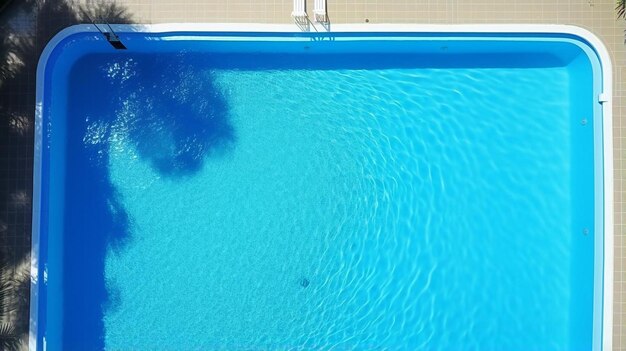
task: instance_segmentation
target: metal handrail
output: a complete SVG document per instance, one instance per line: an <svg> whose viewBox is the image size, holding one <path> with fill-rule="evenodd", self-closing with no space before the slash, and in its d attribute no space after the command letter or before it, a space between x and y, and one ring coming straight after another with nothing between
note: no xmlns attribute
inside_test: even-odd
<svg viewBox="0 0 626 351"><path fill-rule="evenodd" d="M93 18L92 19L88 16L92 23L95 27L106 39L115 49L127 49L125 45L121 41L119 37L115 32L111 26L105 19L101 18L97 19L108 28L108 31L103 31Z"/></svg>

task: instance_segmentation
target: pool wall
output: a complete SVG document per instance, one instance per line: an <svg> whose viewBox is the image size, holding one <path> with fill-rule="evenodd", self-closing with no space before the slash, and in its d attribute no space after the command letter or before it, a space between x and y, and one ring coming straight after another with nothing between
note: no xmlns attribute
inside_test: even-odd
<svg viewBox="0 0 626 351"><path fill-rule="evenodd" d="M434 37L470 37L474 40L483 34L516 36L549 34L568 36L575 39L591 61L599 61L594 70L594 79L600 79L602 87L595 108L599 111L601 118L594 118L595 164L594 168L595 190L595 233L604 233L595 237L594 272L603 274L594 274L594 323L593 340L594 350L612 350L613 282L613 162L612 129L612 75L609 55L604 45L595 35L579 27L559 25L334 25L331 33L320 33L320 38L328 38L340 33L409 33L424 40ZM42 212L41 191L44 139L42 134L44 130L44 97L46 66L53 51L63 41L74 34L86 32L98 33L94 25L78 25L63 30L52 39L46 47L40 59L37 73L34 170L33 199L33 228L31 260L31 302L29 348L33 350L45 349L45 339L41 338L38 327L41 280L46 283L46 268L40 265L40 245L47 245L47 238L40 237L40 224L48 220ZM300 30L294 25L226 24L163 24L159 25L113 25L114 30L119 33L140 32L169 34L172 40L186 40L189 33L268 33L292 33Z"/></svg>

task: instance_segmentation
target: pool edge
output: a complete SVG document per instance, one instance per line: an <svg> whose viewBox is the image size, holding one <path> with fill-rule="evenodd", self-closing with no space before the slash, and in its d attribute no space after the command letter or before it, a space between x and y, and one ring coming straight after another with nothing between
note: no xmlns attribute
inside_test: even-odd
<svg viewBox="0 0 626 351"><path fill-rule="evenodd" d="M613 201L614 196L613 171L613 145L612 116L613 82L611 58L605 45L595 34L581 27L570 25L545 24L362 24L334 24L330 33L367 32L398 32L425 33L431 32L446 33L493 33L564 34L576 36L586 43L596 54L601 66L602 91L597 98L602 107L602 142L603 226L602 313L601 340L599 343L594 330L593 349L612 350L613 324L614 224ZM37 350L38 289L40 280L39 271L40 208L41 204L42 130L44 83L46 67L51 54L63 40L77 33L90 32L97 32L97 28L91 24L80 24L65 28L55 35L47 44L40 56L37 67L34 136L32 230L31 238L30 303L28 350ZM198 32L291 32L301 32L300 28L294 24L215 23L166 23L164 24L135 24L129 25L115 24L111 27L118 32L144 32L159 33L193 31ZM316 29L323 29L320 34L329 33L323 28L312 26Z"/></svg>

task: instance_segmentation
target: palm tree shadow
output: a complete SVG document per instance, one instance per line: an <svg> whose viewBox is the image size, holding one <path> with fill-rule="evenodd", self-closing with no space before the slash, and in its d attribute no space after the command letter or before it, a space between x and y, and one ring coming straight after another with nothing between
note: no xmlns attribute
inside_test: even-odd
<svg viewBox="0 0 626 351"><path fill-rule="evenodd" d="M63 350L104 349L104 315L107 310L116 308L118 294L113 283L105 281L105 257L108 250L123 250L129 241L132 222L109 175L110 144L85 145L92 123L121 124L120 117L134 117L128 120L128 139L142 159L147 160L154 170L167 177L187 176L199 170L207 156L225 151L235 140L233 129L226 118L226 103L216 88L209 73L200 83L195 79L197 58L192 55L180 55L174 62L170 57L149 55L135 57L135 67L128 67L134 77L123 81L101 69L119 63L127 64L129 57L115 55L103 61L101 67L86 67L79 61L74 68L88 75L69 78L69 98L82 104L68 104L68 115L79 122L68 124L67 150L72 150L67 157L67 175L65 179L64 222L63 233L54 239L64 242L63 267ZM12 211L0 211L0 253L15 268L20 262L29 261L30 249L32 198L32 177L36 72L38 58L46 44L58 31L73 24L88 23L93 19L103 19L110 23L132 23L132 17L124 7L113 1L102 1L80 6L69 0L27 0L13 2L0 17L0 156L0 180L4 180L0 186L0 205ZM18 306L12 323L17 333L27 338L29 319L28 284L16 284L14 293ZM94 92L91 78L117 88ZM199 94L204 94L205 99L198 99ZM21 238L11 242L6 238Z"/></svg>
<svg viewBox="0 0 626 351"><path fill-rule="evenodd" d="M197 54L179 53L175 54L160 54L134 55L130 58L124 57L106 61L100 68L102 76L93 78L109 84L105 93L109 95L107 104L115 109L117 123L123 123L125 131L140 157L149 161L153 168L163 176L171 177L189 175L198 171L207 156L225 152L232 146L235 140L234 130L227 118L227 106L224 98L214 84L214 78L210 72L202 69L205 59Z"/></svg>
<svg viewBox="0 0 626 351"><path fill-rule="evenodd" d="M127 51L123 53L86 56L78 60L69 75L68 102L68 118L74 121L68 127L66 140L68 152L67 169L81 172L67 172L66 181L64 256L64 267L75 267L65 270L64 298L72 303L64 307L64 348L69 349L102 349L104 333L103 317L118 308L119 302L116 282L105 276L105 262L110 249L118 253L123 250L132 238L133 220L125 210L122 197L111 178L111 165L113 161L130 162L127 153L120 156L119 149L135 154L142 160L146 161L158 175L172 179L189 176L198 171L207 157L224 153L231 148L236 138L233 129L227 118L227 106L222 95L214 85L212 75L201 67L203 58L192 54L134 54ZM146 191L146 196L156 196Z"/></svg>

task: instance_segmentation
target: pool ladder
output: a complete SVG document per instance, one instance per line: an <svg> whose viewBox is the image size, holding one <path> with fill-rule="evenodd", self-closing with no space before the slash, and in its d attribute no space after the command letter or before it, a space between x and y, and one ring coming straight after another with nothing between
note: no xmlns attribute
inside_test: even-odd
<svg viewBox="0 0 626 351"><path fill-rule="evenodd" d="M102 30L98 24L92 19L91 21L96 28L114 48L119 50L123 50L127 49L125 45L121 42L119 37L113 30L109 23L103 19L99 19L101 25L106 26L105 30Z"/></svg>

